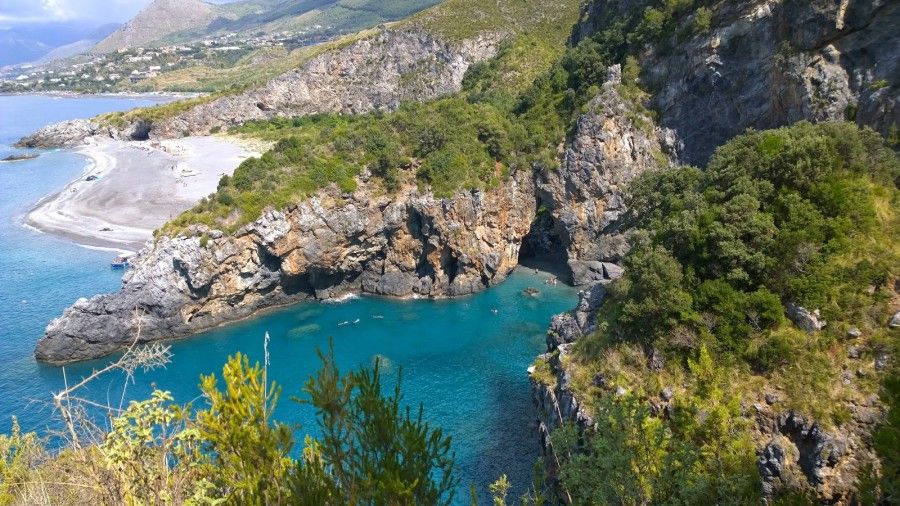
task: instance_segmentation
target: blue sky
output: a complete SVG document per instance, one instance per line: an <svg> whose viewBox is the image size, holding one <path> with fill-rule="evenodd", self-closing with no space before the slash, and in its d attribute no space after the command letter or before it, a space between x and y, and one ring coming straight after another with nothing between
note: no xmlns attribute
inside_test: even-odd
<svg viewBox="0 0 900 506"><path fill-rule="evenodd" d="M0 25L13 26L62 22L79 22L101 24L112 22L121 22L130 18L151 0L0 0Z"/></svg>
<svg viewBox="0 0 900 506"><path fill-rule="evenodd" d="M73 22L98 25L114 22L124 22L131 18L151 0L0 0L0 27L7 28L31 24L40 24L64 22ZM219 0L211 3L223 3L223 0Z"/></svg>

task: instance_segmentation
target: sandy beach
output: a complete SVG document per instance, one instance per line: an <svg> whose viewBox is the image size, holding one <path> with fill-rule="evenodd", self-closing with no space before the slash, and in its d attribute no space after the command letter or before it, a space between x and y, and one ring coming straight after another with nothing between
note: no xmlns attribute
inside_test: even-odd
<svg viewBox="0 0 900 506"><path fill-rule="evenodd" d="M25 219L26 224L42 231L64 236L82 245L116 249L126 252L138 251L152 236L152 232L214 191L222 175L230 175L243 159L257 154L238 142L219 137L194 137L160 142L129 142L109 140L96 141L76 150L90 161L84 172L60 191L41 200Z"/></svg>

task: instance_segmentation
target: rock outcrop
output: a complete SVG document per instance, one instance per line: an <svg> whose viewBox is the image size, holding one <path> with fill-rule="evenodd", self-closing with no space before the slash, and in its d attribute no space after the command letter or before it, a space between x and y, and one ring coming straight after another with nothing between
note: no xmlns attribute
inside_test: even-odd
<svg viewBox="0 0 900 506"><path fill-rule="evenodd" d="M861 125L867 125L886 135L900 123L900 35L900 4L887 0L862 0L824 1L745 0L715 3L709 30L660 51L648 51L640 58L644 71L643 80L654 94L653 107L659 111L661 125L673 129L684 143L684 161L703 165L715 148L747 128L768 129L804 120L852 119ZM589 35L610 11L627 11L636 1L595 0L586 7L581 37ZM690 17L679 32L690 32Z"/></svg>
<svg viewBox="0 0 900 506"><path fill-rule="evenodd" d="M321 191L315 197L281 211L270 211L232 236L209 230L197 230L193 237L163 237L135 257L119 292L80 300L49 325L34 354L41 361L60 363L99 357L123 349L137 338L142 342L182 337L251 315L259 309L309 299L327 299L354 292L403 297L418 296L439 297L469 294L500 282L517 265L521 240L528 231L536 211L532 175L522 172L494 190L462 192L450 199L437 199L410 186L394 196L378 195L362 180L358 192L342 195L335 186Z"/></svg>
<svg viewBox="0 0 900 506"><path fill-rule="evenodd" d="M545 171L539 176L538 195L542 206L550 212L549 218L535 237L530 237L532 250L555 256L569 267L572 282L577 285L616 278L622 273L617 264L628 250L620 219L626 211L623 188L633 179L645 171L666 167L677 157L678 143L671 131L656 127L648 112L638 103L623 96L620 68L617 64L609 69L607 79L598 95L589 102L586 112L578 119L576 130L562 156L559 168Z"/></svg>
<svg viewBox="0 0 900 506"><path fill-rule="evenodd" d="M751 433L758 445L758 464L763 494L769 498L785 486L810 490L825 504L842 504L854 497L861 472L869 465L877 465L878 458L871 444L871 434L885 420L886 408L876 395L864 396L849 402L846 406L849 417L839 428L827 429L811 418L792 410L783 410L776 394L768 392L746 402L748 415L755 422ZM529 369L533 402L537 410L537 423L549 484L553 485L558 477L559 465L550 438L552 431L563 424L572 423L582 431L594 429L593 416L571 384L577 368L570 356L573 347L578 340L597 329L596 314L603 302L606 291L605 284L598 284L581 292L579 302L575 309L553 317L547 334L547 351L536 359L545 366L545 372L536 375L537 366ZM671 388L664 388L659 394L648 399L652 413L670 416L674 394ZM604 391L604 395L620 395L624 393L621 386L614 390L600 374L591 379L594 386ZM665 366L658 352L651 348L646 354L648 371L661 371ZM857 352L850 355L861 365L861 355Z"/></svg>
<svg viewBox="0 0 900 506"><path fill-rule="evenodd" d="M827 322L822 318L818 309L811 311L801 306L789 302L786 307L786 313L789 319L798 327L810 333L820 331L826 326Z"/></svg>
<svg viewBox="0 0 900 506"><path fill-rule="evenodd" d="M48 125L21 139L15 145L19 147L36 148L65 148L74 147L84 144L87 139L95 137L107 137L112 139L128 141L139 141L148 139L151 123L144 121L134 121L118 127L102 124L96 120L82 119L76 119Z"/></svg>
<svg viewBox="0 0 900 506"><path fill-rule="evenodd" d="M596 313L603 301L606 291L605 284L597 283L579 293L579 302L575 309L553 316L547 338L547 352L539 356L537 360L545 363L550 372L552 380L548 383L546 378L542 378L535 374L535 369L529 369L532 391L532 400L538 411L538 429L544 456L544 461L551 483L556 479L558 468L550 439L551 432L562 424L573 422L584 431L593 425L592 416L579 400L571 387L572 371L567 363L567 356L578 339L594 331L596 327Z"/></svg>
<svg viewBox="0 0 900 506"><path fill-rule="evenodd" d="M644 117L651 127L641 128L629 119L641 110L617 99L616 84L607 83L579 122L557 173L544 174L538 185L541 204L550 210L543 226L525 245L536 250L557 243L564 247L557 257L569 264L574 282L613 279L622 273L615 263L627 250L620 219L624 210L620 186L649 168L666 164L665 159L704 164L715 147L748 128L772 128L804 120L851 119L887 135L900 121L898 101L900 38L900 3L877 0L812 1L748 0L715 3L710 31L676 41L664 51L646 50L640 59L643 68L642 85L654 94L650 104L658 114L656 123ZM871 444L871 432L885 417L885 406L874 396L848 402L849 419L837 430L828 430L807 416L782 408L774 394L766 394L756 401L748 400L748 416L755 417L754 437L758 444L758 462L764 495L770 496L786 484L811 490L824 504L845 503L854 495L861 470L878 461ZM591 415L571 385L576 370L570 356L574 342L596 329L596 310L602 302L603 284L583 293L577 309L553 318L547 335L548 350L530 372L533 400L538 412L538 426L551 485L559 468L548 436L555 427L571 422L582 430L591 430ZM575 38L589 37L616 13L641 12L644 1L595 0L586 4ZM811 333L826 326L817 312L792 305L786 311L797 326ZM668 387L648 400L652 412L665 414L675 393ZM648 373L666 367L656 350L646 350ZM592 383L610 396L618 393L599 375ZM847 355L861 366L865 358L855 346ZM876 354L875 369L883 369L888 359ZM887 324L900 326L900 313ZM844 383L852 381L853 372L845 372Z"/></svg>
<svg viewBox="0 0 900 506"><path fill-rule="evenodd" d="M851 419L838 430L828 431L813 420L792 411L778 413L760 403L756 404L758 428L764 445L758 453L758 465L764 494L769 497L786 485L794 486L805 483L814 490L821 501L830 504L845 502L852 496L863 468L877 462L877 457L867 439L885 416L885 408L875 395L863 401L850 406Z"/></svg>
<svg viewBox="0 0 900 506"><path fill-rule="evenodd" d="M155 123L149 135L153 138L167 138L205 134L215 127L229 127L253 120L263 120L275 117L294 117L317 113L361 114L375 110L393 111L404 101L415 100L422 101L459 91L464 74L470 65L488 59L496 53L496 38L485 36L455 44L448 43L422 30L387 30L338 50L327 52L311 59L298 68L269 81L265 86L238 95L226 96L193 108L183 114Z"/></svg>
<svg viewBox="0 0 900 506"><path fill-rule="evenodd" d="M82 144L86 138L101 134L104 130L96 121L77 119L48 125L16 142L17 147L41 148L73 147Z"/></svg>
<svg viewBox="0 0 900 506"><path fill-rule="evenodd" d="M272 79L263 86L237 94L223 96L191 108L179 114L152 122L140 119L120 125L102 124L95 120L77 120L50 125L21 140L18 145L29 147L69 147L79 144L89 137L98 135L121 139L140 140L177 138L190 135L205 135L217 130L255 120L264 120L279 117L298 117L318 113L360 114L377 110L392 111L405 101L424 101L459 91L465 71L473 64L487 59L496 54L499 38L488 34L455 43L446 42L421 29L386 30L311 58L298 68Z"/></svg>
<svg viewBox="0 0 900 506"><path fill-rule="evenodd" d="M440 297L473 293L501 281L518 262L523 243L539 241L563 251L576 283L617 278L623 272L617 264L627 246L617 227L623 210L622 187L641 172L670 162L663 152L665 132L654 128L638 105L621 97L618 67L613 67L604 88L580 120L578 132L558 171L519 171L495 190L459 193L451 199L437 199L410 186L393 196L383 196L366 176L359 181L359 192L343 196L333 187L282 212L272 211L230 237L210 230L195 230L191 237L163 237L133 260L120 292L79 301L50 324L35 353L39 360L57 363L94 358L118 351L132 342L140 328L141 342L182 337L247 316L260 309L307 299L328 299L351 291L400 297L415 296ZM539 205L550 208L548 226L536 230L534 225ZM210 238L202 248L199 237L205 234Z"/></svg>

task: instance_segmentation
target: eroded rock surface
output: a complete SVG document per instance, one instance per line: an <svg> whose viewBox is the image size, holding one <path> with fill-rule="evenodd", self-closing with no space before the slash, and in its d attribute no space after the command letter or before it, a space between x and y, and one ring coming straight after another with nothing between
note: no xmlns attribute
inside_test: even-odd
<svg viewBox="0 0 900 506"><path fill-rule="evenodd" d="M447 43L421 30L397 31L388 30L372 37L363 39L335 52L329 52L311 59L300 67L270 81L264 86L239 95L227 96L194 108L180 115L153 125L151 136L161 138L206 134L213 128L233 126L252 120L302 116L315 113L361 114L375 110L393 111L404 101L422 101L459 91L465 71L474 63L488 59L496 53L496 39L486 36L456 44Z"/></svg>
<svg viewBox="0 0 900 506"><path fill-rule="evenodd" d="M487 59L496 54L499 37L487 34L456 43L448 43L421 29L384 31L314 57L299 67L271 80L261 87L237 94L224 96L192 108L175 116L154 122L138 121L119 126L101 125L94 121L79 120L51 125L19 142L25 147L60 147L76 145L88 137L98 135L137 140L174 138L191 135L207 135L214 129L226 128L254 120L263 120L279 117L295 117L318 113L360 114L375 110L392 111L405 101L422 101L459 91L465 71L473 64Z"/></svg>
<svg viewBox="0 0 900 506"><path fill-rule="evenodd" d="M618 278L622 272L617 264L627 251L627 241L621 229L621 218L625 212L624 193L627 184L643 172L669 166L677 154L678 143L671 131L655 127L648 113L637 103L623 97L620 68L616 65L610 68L601 92L588 104L586 112L578 119L576 131L565 149L558 169L544 171L539 177L538 196L543 206L549 210L550 217L533 248L538 251L557 249L560 260L566 263L571 273L571 281L577 285Z"/></svg>
<svg viewBox="0 0 900 506"><path fill-rule="evenodd" d="M143 342L182 337L247 316L260 309L307 299L329 299L352 291L400 297L418 296L439 297L469 294L501 282L518 262L519 246L536 213L532 175L523 172L494 190L462 192L450 199L438 199L411 186L393 196L374 194L362 180L358 192L343 195L334 187L321 191L315 197L282 211L270 211L232 236L200 229L191 237L164 237L138 254L124 278L121 292L80 300L49 325L35 352L39 360L58 363L99 357L124 348L137 337Z"/></svg>
<svg viewBox="0 0 900 506"><path fill-rule="evenodd" d="M714 4L710 29L663 51L647 52L640 58L647 87L654 93L653 105L660 113L660 125L673 129L684 143L684 161L703 165L715 148L747 128L767 129L805 120L851 119L887 135L900 121L900 35L900 3L888 0L823 0L801 1L771 0L742 0ZM596 0L587 4L580 35L584 37L595 31L608 12L629 9L635 2ZM684 30L689 33L692 19L686 19Z"/></svg>

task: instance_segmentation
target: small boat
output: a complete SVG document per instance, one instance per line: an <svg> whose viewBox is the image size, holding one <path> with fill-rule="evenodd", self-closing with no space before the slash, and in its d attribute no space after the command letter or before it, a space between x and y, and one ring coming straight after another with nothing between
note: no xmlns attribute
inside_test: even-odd
<svg viewBox="0 0 900 506"><path fill-rule="evenodd" d="M123 269L129 265L129 261L127 256L123 255L118 255L111 263L111 267L114 269Z"/></svg>

